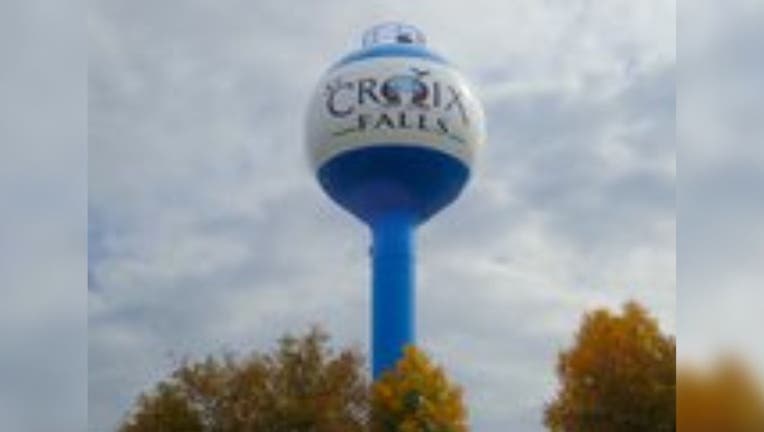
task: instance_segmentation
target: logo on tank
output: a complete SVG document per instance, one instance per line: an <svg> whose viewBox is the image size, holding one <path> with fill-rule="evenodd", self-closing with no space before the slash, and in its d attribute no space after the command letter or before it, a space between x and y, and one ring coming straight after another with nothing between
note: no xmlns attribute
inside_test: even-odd
<svg viewBox="0 0 764 432"><path fill-rule="evenodd" d="M365 77L348 79L338 76L328 83L325 90L325 104L328 114L335 119L343 121L344 125L331 133L336 137L376 130L415 130L440 135L463 144L467 141L458 133L459 129L469 126L470 122L464 103L464 97L457 88L450 84L437 80L429 70L410 66L408 69L381 79L374 77Z"/></svg>
<svg viewBox="0 0 764 432"><path fill-rule="evenodd" d="M408 74L396 75L384 81L381 87L381 94L387 102L389 106L400 106L406 99L408 107L414 107L427 108L424 102L427 98L429 93L428 87L421 78L430 72L412 68L411 69L415 74Z"/></svg>

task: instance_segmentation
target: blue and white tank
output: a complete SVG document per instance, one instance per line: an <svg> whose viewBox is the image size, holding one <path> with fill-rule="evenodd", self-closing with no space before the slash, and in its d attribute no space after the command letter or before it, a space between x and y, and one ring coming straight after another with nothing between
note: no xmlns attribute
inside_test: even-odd
<svg viewBox="0 0 764 432"><path fill-rule="evenodd" d="M478 149L484 141L484 117L480 104L459 72L442 57L426 48L424 35L413 26L396 23L388 23L373 27L365 33L362 48L343 57L329 69L321 80L310 103L307 115L306 142L310 160L321 186L336 202L369 224L391 212L404 212L419 224L450 203L457 197L468 179Z"/></svg>

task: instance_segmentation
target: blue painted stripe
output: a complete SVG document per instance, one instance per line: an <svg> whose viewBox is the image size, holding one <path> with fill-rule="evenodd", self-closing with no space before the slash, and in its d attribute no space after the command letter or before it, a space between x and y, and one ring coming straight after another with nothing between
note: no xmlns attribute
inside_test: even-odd
<svg viewBox="0 0 764 432"><path fill-rule="evenodd" d="M432 52L420 46L414 45L392 44L385 44L366 49L353 52L342 58L330 68L330 71L351 63L371 58L392 57L401 57L416 58L433 61L433 62L445 65L449 65L448 61L439 55Z"/></svg>

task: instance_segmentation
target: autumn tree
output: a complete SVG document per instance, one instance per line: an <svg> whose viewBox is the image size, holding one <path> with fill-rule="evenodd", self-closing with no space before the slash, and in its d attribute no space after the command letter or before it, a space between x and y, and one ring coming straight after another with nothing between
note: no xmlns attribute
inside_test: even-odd
<svg viewBox="0 0 764 432"><path fill-rule="evenodd" d="M252 431L281 432L307 431L320 432L351 432L364 430L368 417L368 387L363 356L356 350L346 350L336 353L327 347L328 337L324 332L314 329L300 338L288 336L283 338L274 352L266 354L253 354L241 360L229 355L221 359L210 357L200 362L183 364L167 379L158 384L154 390L141 396L132 412L120 427L120 432L229 432Z"/></svg>
<svg viewBox="0 0 764 432"><path fill-rule="evenodd" d="M620 316L602 308L586 314L576 337L574 346L559 354L557 371L560 387L554 400L545 408L545 424L552 432L658 432L675 430L675 359L676 351L674 338L663 334L656 320L648 315L645 309L635 302L625 304Z"/></svg>
<svg viewBox="0 0 764 432"><path fill-rule="evenodd" d="M462 399L462 390L448 379L442 368L435 366L422 351L413 346L405 348L404 357L399 361L394 369L385 373L372 387L372 419L371 432L467 432L466 409Z"/></svg>
<svg viewBox="0 0 764 432"><path fill-rule="evenodd" d="M710 370L700 370L686 365L680 368L677 375L677 430L681 432L764 432L764 396L755 376L740 360L730 357L721 360Z"/></svg>

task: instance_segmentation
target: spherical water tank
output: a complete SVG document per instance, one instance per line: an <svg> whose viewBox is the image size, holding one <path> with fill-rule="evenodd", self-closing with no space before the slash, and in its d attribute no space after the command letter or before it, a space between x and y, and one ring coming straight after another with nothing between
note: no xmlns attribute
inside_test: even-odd
<svg viewBox="0 0 764 432"><path fill-rule="evenodd" d="M364 34L362 48L346 55L330 67L318 84L309 106L307 117L306 140L309 157L321 186L337 203L369 224L391 212L402 212L410 216L418 225L456 198L469 177L476 153L484 139L484 121L481 106L462 76L447 60L426 47L424 35L413 26L396 23L388 23L373 27Z"/></svg>

